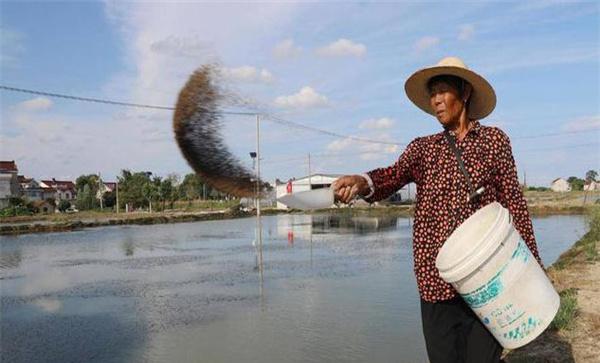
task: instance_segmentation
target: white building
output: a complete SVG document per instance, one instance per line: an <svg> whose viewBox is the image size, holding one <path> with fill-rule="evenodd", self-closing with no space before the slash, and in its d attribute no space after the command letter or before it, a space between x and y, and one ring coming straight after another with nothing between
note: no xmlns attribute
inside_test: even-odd
<svg viewBox="0 0 600 363"><path fill-rule="evenodd" d="M43 188L53 188L56 192L56 200L64 200L71 201L76 199L76 189L75 184L71 181L61 181L54 178L48 180L41 180L39 184Z"/></svg>
<svg viewBox="0 0 600 363"><path fill-rule="evenodd" d="M337 174L312 174L311 176L307 176L297 179L293 179L286 182L281 182L277 179L275 183L276 199L286 194L322 188L328 188L337 179L343 175ZM403 187L403 188L396 192L396 198L391 198L397 201L402 200L415 199L416 189L415 184L411 184ZM288 209L287 206L277 201L277 209ZM358 199L357 204L364 203L366 206L366 202ZM330 206L335 208L335 205Z"/></svg>
<svg viewBox="0 0 600 363"><path fill-rule="evenodd" d="M571 187L570 185L565 179L561 178L558 178L553 181L552 182L550 187L552 191L559 192L567 192L571 191Z"/></svg>
<svg viewBox="0 0 600 363"><path fill-rule="evenodd" d="M584 185L583 190L586 191L596 191L600 190L600 183L592 180L588 184L587 181Z"/></svg>
<svg viewBox="0 0 600 363"><path fill-rule="evenodd" d="M32 178L27 178L23 176L18 176L20 185L21 195L27 199L28 201L43 200L50 198L56 199L56 191L54 188L42 186L39 182Z"/></svg>
<svg viewBox="0 0 600 363"><path fill-rule="evenodd" d="M14 161L0 161L0 209L8 206L10 198L19 196L18 169Z"/></svg>

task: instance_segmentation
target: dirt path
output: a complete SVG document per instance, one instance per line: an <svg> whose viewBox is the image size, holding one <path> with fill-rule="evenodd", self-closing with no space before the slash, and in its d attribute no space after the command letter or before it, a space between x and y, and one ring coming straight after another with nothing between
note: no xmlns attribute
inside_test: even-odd
<svg viewBox="0 0 600 363"><path fill-rule="evenodd" d="M522 348L510 352L506 357L506 361L511 363L524 362L532 363L541 362L558 362L596 363L600 362L600 259L598 255L598 247L600 243L597 232L600 227L596 226L595 233L589 232L558 260L547 272L559 292L568 289L576 290L577 310L576 315L570 326L562 329L549 329L533 342Z"/></svg>

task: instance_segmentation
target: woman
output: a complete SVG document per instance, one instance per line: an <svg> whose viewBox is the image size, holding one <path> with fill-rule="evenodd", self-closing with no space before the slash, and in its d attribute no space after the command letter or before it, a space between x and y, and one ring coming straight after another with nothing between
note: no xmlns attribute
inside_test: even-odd
<svg viewBox="0 0 600 363"><path fill-rule="evenodd" d="M417 190L413 234L414 269L421 300L422 324L430 363L445 362L499 362L502 348L451 286L440 278L434 263L440 248L456 227L483 206L496 201L508 209L513 218L513 223L537 260L541 264L526 203L519 184L509 139L499 128L480 125L478 121L491 113L495 107L496 97L493 88L483 77L468 69L459 58L450 57L442 60L436 65L416 72L406 81L405 90L410 100L422 110L436 117L445 131L433 135L417 138L410 143L395 164L389 167L376 169L361 175L350 175L339 178L334 184L336 199L348 203L358 195L371 202L386 198L408 183L416 182Z"/></svg>

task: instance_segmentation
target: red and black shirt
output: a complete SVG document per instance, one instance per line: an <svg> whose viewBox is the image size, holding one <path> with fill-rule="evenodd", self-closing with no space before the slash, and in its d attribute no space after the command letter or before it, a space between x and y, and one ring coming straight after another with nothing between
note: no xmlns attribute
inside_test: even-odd
<svg viewBox="0 0 600 363"><path fill-rule="evenodd" d="M417 138L408 145L396 163L390 167L376 169L367 173L373 183L373 194L365 199L369 203L386 198L408 183L413 182L417 184L417 193L413 231L413 243L414 269L420 294L423 300L434 302L452 298L457 294L452 286L441 279L434 262L442 245L456 228L476 211L489 203L496 201L508 209L513 218L513 224L536 258L541 263L537 248L531 220L521 188L518 181L517 172L508 136L498 128L483 126L474 120L472 127L461 141L456 139L456 147L461 153L461 157L470 176L474 189L485 187L483 194L478 198L468 203L468 197L471 192L464 176L460 171L456 157L451 149L443 132L429 136Z"/></svg>

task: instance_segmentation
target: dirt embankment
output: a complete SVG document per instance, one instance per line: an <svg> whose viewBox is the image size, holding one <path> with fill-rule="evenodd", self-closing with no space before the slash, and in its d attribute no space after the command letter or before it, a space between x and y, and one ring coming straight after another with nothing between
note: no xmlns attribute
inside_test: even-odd
<svg viewBox="0 0 600 363"><path fill-rule="evenodd" d="M0 218L0 235L66 231L92 227L134 224L138 225L189 222L252 216L253 212L243 212L232 200L226 204L213 202L209 205L203 205L210 209L188 210L181 207L189 207L191 202L186 204L175 202L177 209L166 212L149 213L145 212L129 213L118 213L91 211L72 214L61 214L6 217ZM525 193L530 212L534 216L539 216L559 214L584 214L593 209L600 200L600 192L587 193L583 192L555 193L551 192L529 192ZM356 216L368 215L372 217L383 216L392 216L405 217L412 216L414 211L414 205L410 204L369 206L365 203L359 203L353 208L339 208L317 211L322 212L346 214ZM266 208L262 213L266 215L301 212Z"/></svg>
<svg viewBox="0 0 600 363"><path fill-rule="evenodd" d="M548 274L556 288L561 294L561 308L550 328L534 341L526 346L508 353L505 359L510 363L528 363L547 362L566 363L570 362L585 363L600 363L600 351L599 347L600 337L600 257L598 249L600 242L600 207L588 212L589 231L567 251L548 269Z"/></svg>
<svg viewBox="0 0 600 363"><path fill-rule="evenodd" d="M11 235L33 233L56 232L76 230L93 227L120 225L143 225L175 223L240 218L253 215L235 208L230 209L218 211L196 212L152 213L135 213L127 214L88 213L82 216L74 215L64 218L45 218L22 220L2 220L0 224L0 235Z"/></svg>

